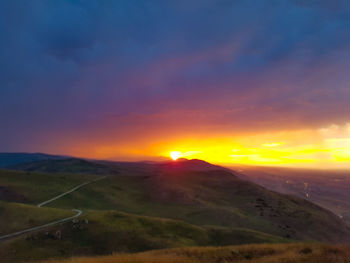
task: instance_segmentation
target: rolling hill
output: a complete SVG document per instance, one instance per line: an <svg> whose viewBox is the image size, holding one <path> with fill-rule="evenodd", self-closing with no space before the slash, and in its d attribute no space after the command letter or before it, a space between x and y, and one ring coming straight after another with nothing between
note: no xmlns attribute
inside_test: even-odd
<svg viewBox="0 0 350 263"><path fill-rule="evenodd" d="M0 201L0 236L1 236L32 227L39 226L48 222L72 216L74 213L73 211L60 209L54 208L37 208L39 207L24 204L4 202Z"/></svg>
<svg viewBox="0 0 350 263"><path fill-rule="evenodd" d="M50 227L41 231L27 234L23 237L19 237L15 239L0 243L0 254L5 262L22 262L24 259L32 261L41 260L49 258L61 258L70 257L78 255L103 255L120 252L121 253L130 253L165 248L173 248L178 247L220 245L250 243L275 243L288 242L288 240L275 236L255 231L245 229L223 228L193 225L179 220L141 216L113 211L85 211L83 215L73 221Z"/></svg>
<svg viewBox="0 0 350 263"><path fill-rule="evenodd" d="M84 213L74 222L69 222L50 227L45 230L31 233L0 244L0 254L9 262L19 262L23 259L37 260L78 255L101 255L116 252L137 252L155 249L194 246L210 246L258 243L285 243L298 241L341 242L349 241L350 229L343 221L327 210L300 198L275 192L253 183L240 179L236 172L198 160L184 160L158 163L138 162L113 162L84 160L72 158L53 160L44 160L14 165L7 170L0 170L0 201L0 208L10 205L16 206L20 203L35 205L89 181L93 182L46 205L57 211L63 211L71 213L71 209L80 209ZM58 230L62 234L58 239L54 235Z"/></svg>
<svg viewBox="0 0 350 263"><path fill-rule="evenodd" d="M84 182L97 178L99 176L86 174L63 174L27 172L12 170L0 170L0 200L5 201L23 203L36 205L45 200L49 199L49 198L62 193Z"/></svg>
<svg viewBox="0 0 350 263"><path fill-rule="evenodd" d="M54 173L59 174L66 173L72 174L76 173L81 174L107 175L105 174L111 175L117 173L116 169L109 168L107 165L75 158L66 158L62 159L55 160L53 159L43 160L32 162L21 163L16 165L6 167L9 169L25 171L29 172L46 173Z"/></svg>
<svg viewBox="0 0 350 263"><path fill-rule="evenodd" d="M22 169L33 172L52 171L57 172L57 167L62 167L58 170L71 175L65 177L72 178L80 173L85 174L87 170L92 173L110 173L109 177L51 203L49 206L70 209L74 208L100 210L115 210L142 215L171 218L181 220L198 225L210 225L226 227L246 228L296 240L341 241L350 236L349 228L334 214L303 199L274 192L253 183L241 180L232 171L198 160L182 160L178 162L168 162L151 164L143 163L111 163L105 164L84 160L66 159L34 162L33 164L17 165L15 169Z"/></svg>

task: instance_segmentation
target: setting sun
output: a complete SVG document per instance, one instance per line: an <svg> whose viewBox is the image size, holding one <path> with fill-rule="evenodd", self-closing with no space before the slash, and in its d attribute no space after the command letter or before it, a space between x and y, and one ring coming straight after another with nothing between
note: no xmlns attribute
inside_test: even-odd
<svg viewBox="0 0 350 263"><path fill-rule="evenodd" d="M177 151L174 151L170 152L170 155L173 160L176 160L182 156L181 152Z"/></svg>

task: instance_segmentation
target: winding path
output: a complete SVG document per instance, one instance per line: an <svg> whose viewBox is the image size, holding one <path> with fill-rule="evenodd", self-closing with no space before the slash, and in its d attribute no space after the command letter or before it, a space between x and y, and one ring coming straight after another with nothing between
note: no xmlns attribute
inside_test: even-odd
<svg viewBox="0 0 350 263"><path fill-rule="evenodd" d="M107 177L108 176L102 176L104 177L100 177L94 180L83 183L75 187L70 190L59 195L41 203L37 205L37 207L41 207L58 199L75 191L79 189L84 186L92 183L103 179Z"/></svg>
<svg viewBox="0 0 350 263"><path fill-rule="evenodd" d="M1 236L0 237L0 241L6 240L26 233L43 229L47 227L66 222L70 220L80 216L83 212L82 210L76 209L72 209L72 211L76 212L76 214L70 217L61 219L42 225L30 228L12 233ZM37 205L37 207L41 207L58 199L75 191L86 185L90 184L95 182L106 178L108 176L104 176L81 184L75 187L70 190L50 199L41 203Z"/></svg>

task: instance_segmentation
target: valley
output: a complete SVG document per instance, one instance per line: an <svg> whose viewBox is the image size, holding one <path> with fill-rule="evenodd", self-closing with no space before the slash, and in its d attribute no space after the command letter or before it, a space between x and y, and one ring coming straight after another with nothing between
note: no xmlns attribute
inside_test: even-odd
<svg viewBox="0 0 350 263"><path fill-rule="evenodd" d="M349 224L350 224L350 170L326 170L304 169L273 167L239 166L233 166L232 169L239 172L238 176L242 179L251 181L263 186L271 190L287 194L295 195L308 200L325 208L333 212Z"/></svg>

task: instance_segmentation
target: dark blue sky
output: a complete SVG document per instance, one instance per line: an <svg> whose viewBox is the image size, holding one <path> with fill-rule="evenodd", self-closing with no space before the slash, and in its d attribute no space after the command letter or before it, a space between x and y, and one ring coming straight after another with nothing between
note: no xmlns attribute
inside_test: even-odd
<svg viewBox="0 0 350 263"><path fill-rule="evenodd" d="M342 125L350 121L350 2L345 0L251 0L231 1L217 0L157 1L127 0L123 1L103 0L52 0L40 1L0 0L0 151L25 151L74 152L74 147L97 144L122 143L168 139L177 136L193 136L204 131L214 134L229 133L233 136L244 133L278 131L297 129L317 129L334 124Z"/></svg>

